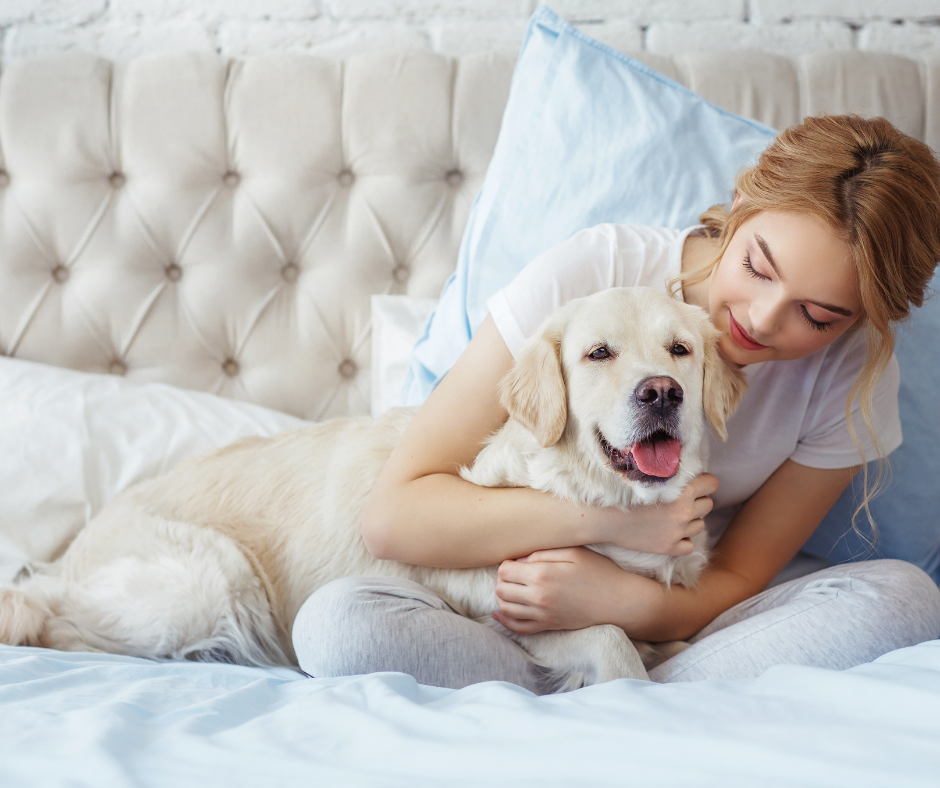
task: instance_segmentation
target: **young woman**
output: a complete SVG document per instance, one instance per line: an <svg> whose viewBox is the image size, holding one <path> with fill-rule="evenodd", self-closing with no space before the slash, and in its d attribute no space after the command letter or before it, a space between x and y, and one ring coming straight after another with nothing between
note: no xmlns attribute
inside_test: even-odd
<svg viewBox="0 0 940 788"><path fill-rule="evenodd" d="M902 442L896 402L900 375L893 352L893 325L921 303L940 255L940 167L928 148L881 119L831 116L811 118L781 133L755 165L738 176L732 209L716 206L702 215L702 226L684 231L605 225L583 231L533 261L488 303L490 313L459 360L415 416L373 489L362 525L364 541L375 556L429 567L499 566L497 621L521 633L613 623L634 638L651 641L687 640L691 645L649 673L656 682L755 676L774 664L791 663L842 669L874 659L887 651L940 636L940 591L925 573L904 561L876 560L832 567L764 590L796 553L865 462L882 457ZM729 441L711 446L710 473L700 476L670 505L622 510L584 508L533 489L483 489L457 477L457 467L473 463L484 439L507 419L496 390L524 339L561 303L609 286L673 287L675 296L705 308L722 333L720 348L748 375L749 393L728 426ZM426 684L457 687L484 680L505 680L545 692L521 648L494 630L459 616L427 589L404 580L370 577L340 580L319 590L307 601L294 624L294 643L302 669L314 676L350 675L383 670L405 671ZM609 541L632 550L678 555L691 551L689 537L702 531L708 514L713 555L696 588L671 587L625 571L581 545Z"/></svg>

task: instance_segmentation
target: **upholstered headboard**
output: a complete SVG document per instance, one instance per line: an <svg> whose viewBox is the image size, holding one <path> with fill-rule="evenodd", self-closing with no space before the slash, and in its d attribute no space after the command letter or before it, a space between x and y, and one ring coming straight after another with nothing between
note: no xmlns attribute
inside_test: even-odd
<svg viewBox="0 0 940 788"><path fill-rule="evenodd" d="M284 54L239 61L204 54L166 55L119 64L82 54L9 62L0 73L0 353L82 370L126 375L135 381L159 381L245 399L310 419L369 412L369 295L394 292L435 298L454 265L463 227L494 147L513 65L512 57L490 53L455 59L420 51L357 56L344 61ZM853 111L881 115L940 150L940 66L886 54L855 52L818 54L795 61L755 52L710 52L673 60L643 54L643 60L721 106L780 128L809 113Z"/></svg>

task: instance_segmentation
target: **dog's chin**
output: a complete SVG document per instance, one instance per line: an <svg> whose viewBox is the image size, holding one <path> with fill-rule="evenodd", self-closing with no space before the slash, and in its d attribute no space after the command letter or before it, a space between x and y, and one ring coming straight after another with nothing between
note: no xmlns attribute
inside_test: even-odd
<svg viewBox="0 0 940 788"><path fill-rule="evenodd" d="M674 470L669 476L661 476L648 474L640 470L631 449L621 450L613 447L606 439L598 428L596 434L601 448L607 460L607 465L616 473L631 483L653 487L665 485L677 477L681 469L681 461ZM644 441L653 441L661 439L676 440L676 438L664 430L658 430L645 438Z"/></svg>

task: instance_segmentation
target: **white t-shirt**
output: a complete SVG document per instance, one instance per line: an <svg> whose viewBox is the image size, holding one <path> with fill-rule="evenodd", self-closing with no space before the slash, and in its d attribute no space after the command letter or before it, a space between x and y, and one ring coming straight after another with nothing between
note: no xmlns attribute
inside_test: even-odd
<svg viewBox="0 0 940 788"><path fill-rule="evenodd" d="M709 471L717 475L721 486L713 498L716 507L706 521L712 541L718 537L740 507L787 458L809 467L829 469L857 466L861 460L846 423L845 405L850 389L865 362L865 332L846 334L814 354L799 360L762 362L744 367L750 390L727 425L729 438L724 445L710 437ZM487 305L500 334L514 356L550 313L567 301L612 287L647 286L667 293L667 282L680 274L683 243L694 227L684 230L604 224L580 232L531 261L511 283L488 300ZM901 445L902 435L898 409L899 369L894 356L878 383L874 400L874 428L887 454ZM878 457L856 400L852 421L869 461Z"/></svg>

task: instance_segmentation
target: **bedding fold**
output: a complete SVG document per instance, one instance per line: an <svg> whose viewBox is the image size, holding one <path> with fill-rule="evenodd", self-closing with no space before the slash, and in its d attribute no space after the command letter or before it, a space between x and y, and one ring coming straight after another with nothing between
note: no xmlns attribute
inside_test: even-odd
<svg viewBox="0 0 940 788"><path fill-rule="evenodd" d="M7 788L65 785L124 786L212 785L477 786L486 784L619 786L636 785L876 787L935 786L940 759L940 640L890 653L872 663L841 672L794 666L774 667L758 679L670 685L624 680L541 699L513 685L493 682L453 691L422 686L406 675L390 673L340 679L308 679L291 670L194 663L162 663L112 656L0 646L0 783Z"/></svg>

